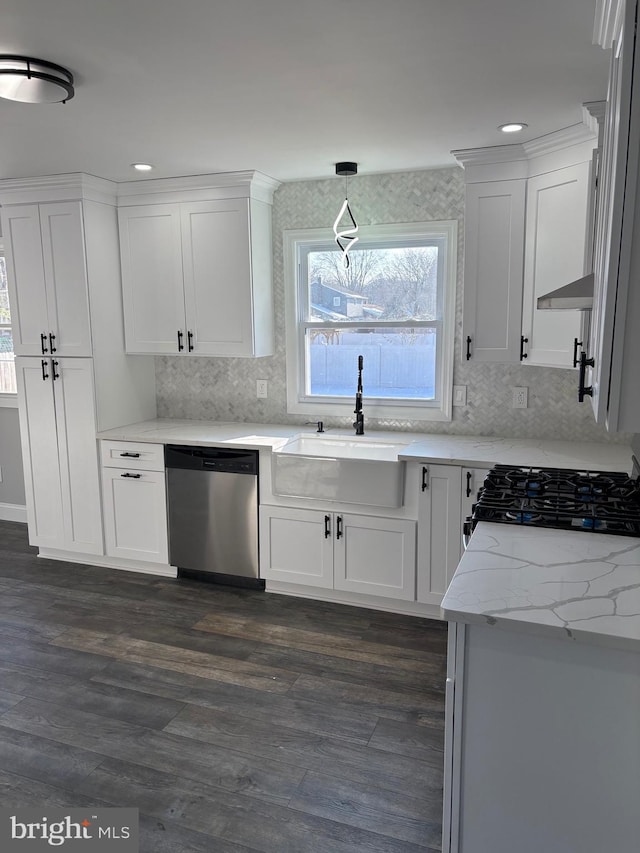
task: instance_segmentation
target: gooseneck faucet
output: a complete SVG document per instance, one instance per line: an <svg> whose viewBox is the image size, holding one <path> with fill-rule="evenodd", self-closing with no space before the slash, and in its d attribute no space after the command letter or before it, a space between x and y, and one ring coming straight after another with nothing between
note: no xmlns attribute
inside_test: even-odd
<svg viewBox="0 0 640 853"><path fill-rule="evenodd" d="M358 358L358 375L355 408L354 412L356 416L356 418L353 424L356 435L364 435L364 417L362 408L363 392L362 379L363 361L363 357L361 354Z"/></svg>

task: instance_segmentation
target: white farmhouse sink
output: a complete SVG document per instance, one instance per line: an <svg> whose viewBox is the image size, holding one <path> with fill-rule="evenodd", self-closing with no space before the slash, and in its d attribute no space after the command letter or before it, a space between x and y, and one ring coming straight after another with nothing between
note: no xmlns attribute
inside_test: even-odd
<svg viewBox="0 0 640 853"><path fill-rule="evenodd" d="M308 498L383 507L400 507L403 501L405 463L398 460L398 455L406 447L405 443L379 440L369 436L328 436L304 433L293 437L281 448L273 452L273 488L277 495Z"/></svg>

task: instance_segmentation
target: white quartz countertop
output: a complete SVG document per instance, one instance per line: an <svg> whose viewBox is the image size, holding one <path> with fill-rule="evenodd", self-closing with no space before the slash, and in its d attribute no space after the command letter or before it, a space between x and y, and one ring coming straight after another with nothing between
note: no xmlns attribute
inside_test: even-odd
<svg viewBox="0 0 640 853"><path fill-rule="evenodd" d="M569 531L482 522L477 526L442 602L443 615L448 620L469 623L475 623L576 641L640 651L640 538L590 532Z"/></svg>
<svg viewBox="0 0 640 853"><path fill-rule="evenodd" d="M596 442L560 441L473 436L451 436L391 431L368 431L366 436L407 444L397 458L402 460L436 464L454 464L486 468L498 464L539 467L543 466L606 471L631 471L631 452L628 446ZM104 439L202 446L216 446L233 444L252 449L278 449L290 438L301 433L315 434L314 426L301 426L166 419L157 419L123 426L99 433L97 438ZM353 430L340 430L328 429L327 436L354 436Z"/></svg>
<svg viewBox="0 0 640 853"><path fill-rule="evenodd" d="M447 463L478 467L490 467L496 464L537 467L549 467L591 470L631 472L631 452L628 446L593 442L503 438L497 437L467 436L419 435L406 449L399 458L427 463Z"/></svg>

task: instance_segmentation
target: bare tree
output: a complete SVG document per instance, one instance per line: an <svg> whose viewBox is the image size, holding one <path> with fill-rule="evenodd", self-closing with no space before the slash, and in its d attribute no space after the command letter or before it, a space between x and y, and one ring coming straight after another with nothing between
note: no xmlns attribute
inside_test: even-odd
<svg viewBox="0 0 640 853"><path fill-rule="evenodd" d="M374 303L385 306L384 319L418 319L422 320L435 319L437 315L437 250L429 248L406 248L402 250L388 252L382 271L370 289L370 297Z"/></svg>
<svg viewBox="0 0 640 853"><path fill-rule="evenodd" d="M345 268L342 253L334 251L313 253L310 273L312 280L320 275L324 283L362 296L381 268L382 260L380 251L363 249L351 251L349 255L350 261L349 267Z"/></svg>

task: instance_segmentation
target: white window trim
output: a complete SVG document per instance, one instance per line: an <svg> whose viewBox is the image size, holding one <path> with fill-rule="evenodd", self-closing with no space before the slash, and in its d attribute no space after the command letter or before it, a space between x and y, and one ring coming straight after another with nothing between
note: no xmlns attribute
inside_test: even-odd
<svg viewBox="0 0 640 853"><path fill-rule="evenodd" d="M445 238L447 247L444 257L443 277L444 281L441 361L439 367L442 398L437 405L400 404L396 401L383 402L367 400L365 387L365 415L373 418L434 421L446 422L452 420L453 371L457 269L457 220L436 221L359 227L361 239L383 240L387 238L408 237ZM298 243L327 242L327 228L287 230L283 231L283 247L285 304L287 412L294 414L313 415L316 420L322 415L347 417L353 412L353 401L338 402L301 400L299 390L303 386L301 371L304 361L299 349L298 257L297 250ZM354 399L356 376L354 371Z"/></svg>
<svg viewBox="0 0 640 853"><path fill-rule="evenodd" d="M0 393L0 408L4 407L13 408L18 408L18 400L17 393ZM0 236L0 255L4 255L4 243L2 238Z"/></svg>

